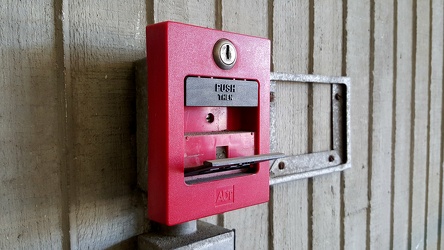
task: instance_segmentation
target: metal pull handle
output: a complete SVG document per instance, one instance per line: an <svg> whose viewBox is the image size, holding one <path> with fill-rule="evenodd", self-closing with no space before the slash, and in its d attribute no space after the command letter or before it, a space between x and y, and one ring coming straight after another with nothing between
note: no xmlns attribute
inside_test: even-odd
<svg viewBox="0 0 444 250"><path fill-rule="evenodd" d="M281 158L286 156L282 153L268 153L270 154L265 154L242 157L227 158L212 160L204 161L203 165L198 167L185 169L185 177L189 176L205 174L223 171L233 170L242 168L246 168L253 164L265 161L274 160Z"/></svg>

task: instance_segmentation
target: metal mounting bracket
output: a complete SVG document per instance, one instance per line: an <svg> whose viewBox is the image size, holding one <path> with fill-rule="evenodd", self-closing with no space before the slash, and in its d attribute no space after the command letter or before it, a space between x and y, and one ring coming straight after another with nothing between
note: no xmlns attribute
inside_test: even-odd
<svg viewBox="0 0 444 250"><path fill-rule="evenodd" d="M344 170L351 167L350 124L350 77L326 76L302 74L292 74L271 72L270 78L271 82L271 92L275 91L276 81L293 82L296 84L307 84L318 83L331 85L331 95L332 103L331 107L332 117L332 139L333 149L329 151L316 152L307 154L286 156L275 161L270 168L270 185L272 185L315 176ZM276 146L276 128L275 121L276 107L272 101L270 108L271 130L271 144Z"/></svg>
<svg viewBox="0 0 444 250"><path fill-rule="evenodd" d="M270 90L274 93L276 81L293 82L300 84L320 83L332 85L332 98L333 150L299 155L290 155L277 160L271 165L270 172L270 185L277 184L343 170L350 167L350 96L350 78L346 77L325 76L302 74L292 74L271 72L270 77L271 83ZM137 91L137 138L138 158L137 162L138 172L138 183L140 188L145 191L147 186L147 156L146 151L147 132L146 124L148 124L147 118L146 73L146 58L135 62L135 67ZM271 138L271 146L276 145L276 127L275 122L276 111L275 102L270 102ZM279 164L286 165L284 169L279 169Z"/></svg>

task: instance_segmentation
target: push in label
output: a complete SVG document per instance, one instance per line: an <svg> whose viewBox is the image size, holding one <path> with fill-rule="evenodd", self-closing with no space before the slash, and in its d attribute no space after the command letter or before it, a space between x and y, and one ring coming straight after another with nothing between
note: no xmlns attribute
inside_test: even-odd
<svg viewBox="0 0 444 250"><path fill-rule="evenodd" d="M187 77L185 81L185 106L211 106L234 107L254 107L258 106L258 84L256 81L234 80L210 78Z"/></svg>
<svg viewBox="0 0 444 250"><path fill-rule="evenodd" d="M227 204L234 203L234 186L225 186L227 187L218 188L216 189L215 196L215 205L217 206Z"/></svg>

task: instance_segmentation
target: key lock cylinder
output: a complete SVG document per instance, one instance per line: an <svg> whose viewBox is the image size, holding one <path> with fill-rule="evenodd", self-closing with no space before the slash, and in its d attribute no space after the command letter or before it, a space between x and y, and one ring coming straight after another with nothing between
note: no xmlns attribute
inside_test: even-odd
<svg viewBox="0 0 444 250"><path fill-rule="evenodd" d="M150 219L163 224L172 225L265 202L269 199L269 161L284 156L279 153L269 153L269 110L270 40L173 22L164 22L147 26L148 106L148 139L148 214ZM192 64L183 59L191 56L194 60Z"/></svg>
<svg viewBox="0 0 444 250"><path fill-rule="evenodd" d="M214 46L213 51L213 56L214 60L216 63L221 69L228 70L232 68L236 62L237 56L236 48L235 47L229 40L225 39L219 39Z"/></svg>

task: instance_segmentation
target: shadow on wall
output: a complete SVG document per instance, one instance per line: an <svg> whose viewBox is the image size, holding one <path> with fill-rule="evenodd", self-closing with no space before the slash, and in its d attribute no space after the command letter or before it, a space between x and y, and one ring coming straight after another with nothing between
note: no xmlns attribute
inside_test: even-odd
<svg viewBox="0 0 444 250"><path fill-rule="evenodd" d="M133 63L135 55L141 51L109 51L101 53L104 48L87 48L94 53L90 53L85 60L84 55L72 55L71 61L76 63L71 65L72 117L72 130L73 164L70 178L75 186L75 194L70 191L70 195L75 196L71 200L71 212L75 212L78 248L85 248L92 247L99 248L124 249L136 243L137 239L136 235L140 234L146 230L147 224L145 219L146 209L144 205L145 194L137 188L137 182L136 159L137 155L136 144L136 87L134 81L134 72Z"/></svg>
<svg viewBox="0 0 444 250"><path fill-rule="evenodd" d="M144 231L146 210L143 205L144 195L136 187L136 119L134 74L131 58L126 62L95 64L77 68L71 72L72 76L67 94L72 105L68 113L68 123L71 116L73 120L68 125L68 147L65 153L63 132L65 124L65 109L63 105L63 97L59 84L65 84L57 78L57 70L62 70L55 64L54 53L51 47L30 49L7 49L2 47L2 58L9 63L2 69L0 123L0 165L4 167L0 173L0 234L4 240L0 248L19 245L45 248L50 245L54 246L61 245L62 203L69 198L70 211L74 216L70 222L71 240L78 242L79 247L86 246L104 247L120 242L112 248L128 246L136 243L136 236ZM68 175L69 187L62 185L65 171ZM68 189L69 197L63 197L63 189ZM65 156L69 169L65 169ZM92 238L100 239L96 243Z"/></svg>
<svg viewBox="0 0 444 250"><path fill-rule="evenodd" d="M109 250L113 250L130 249L137 249L137 236L131 238L130 239L124 240L110 247L104 249Z"/></svg>

